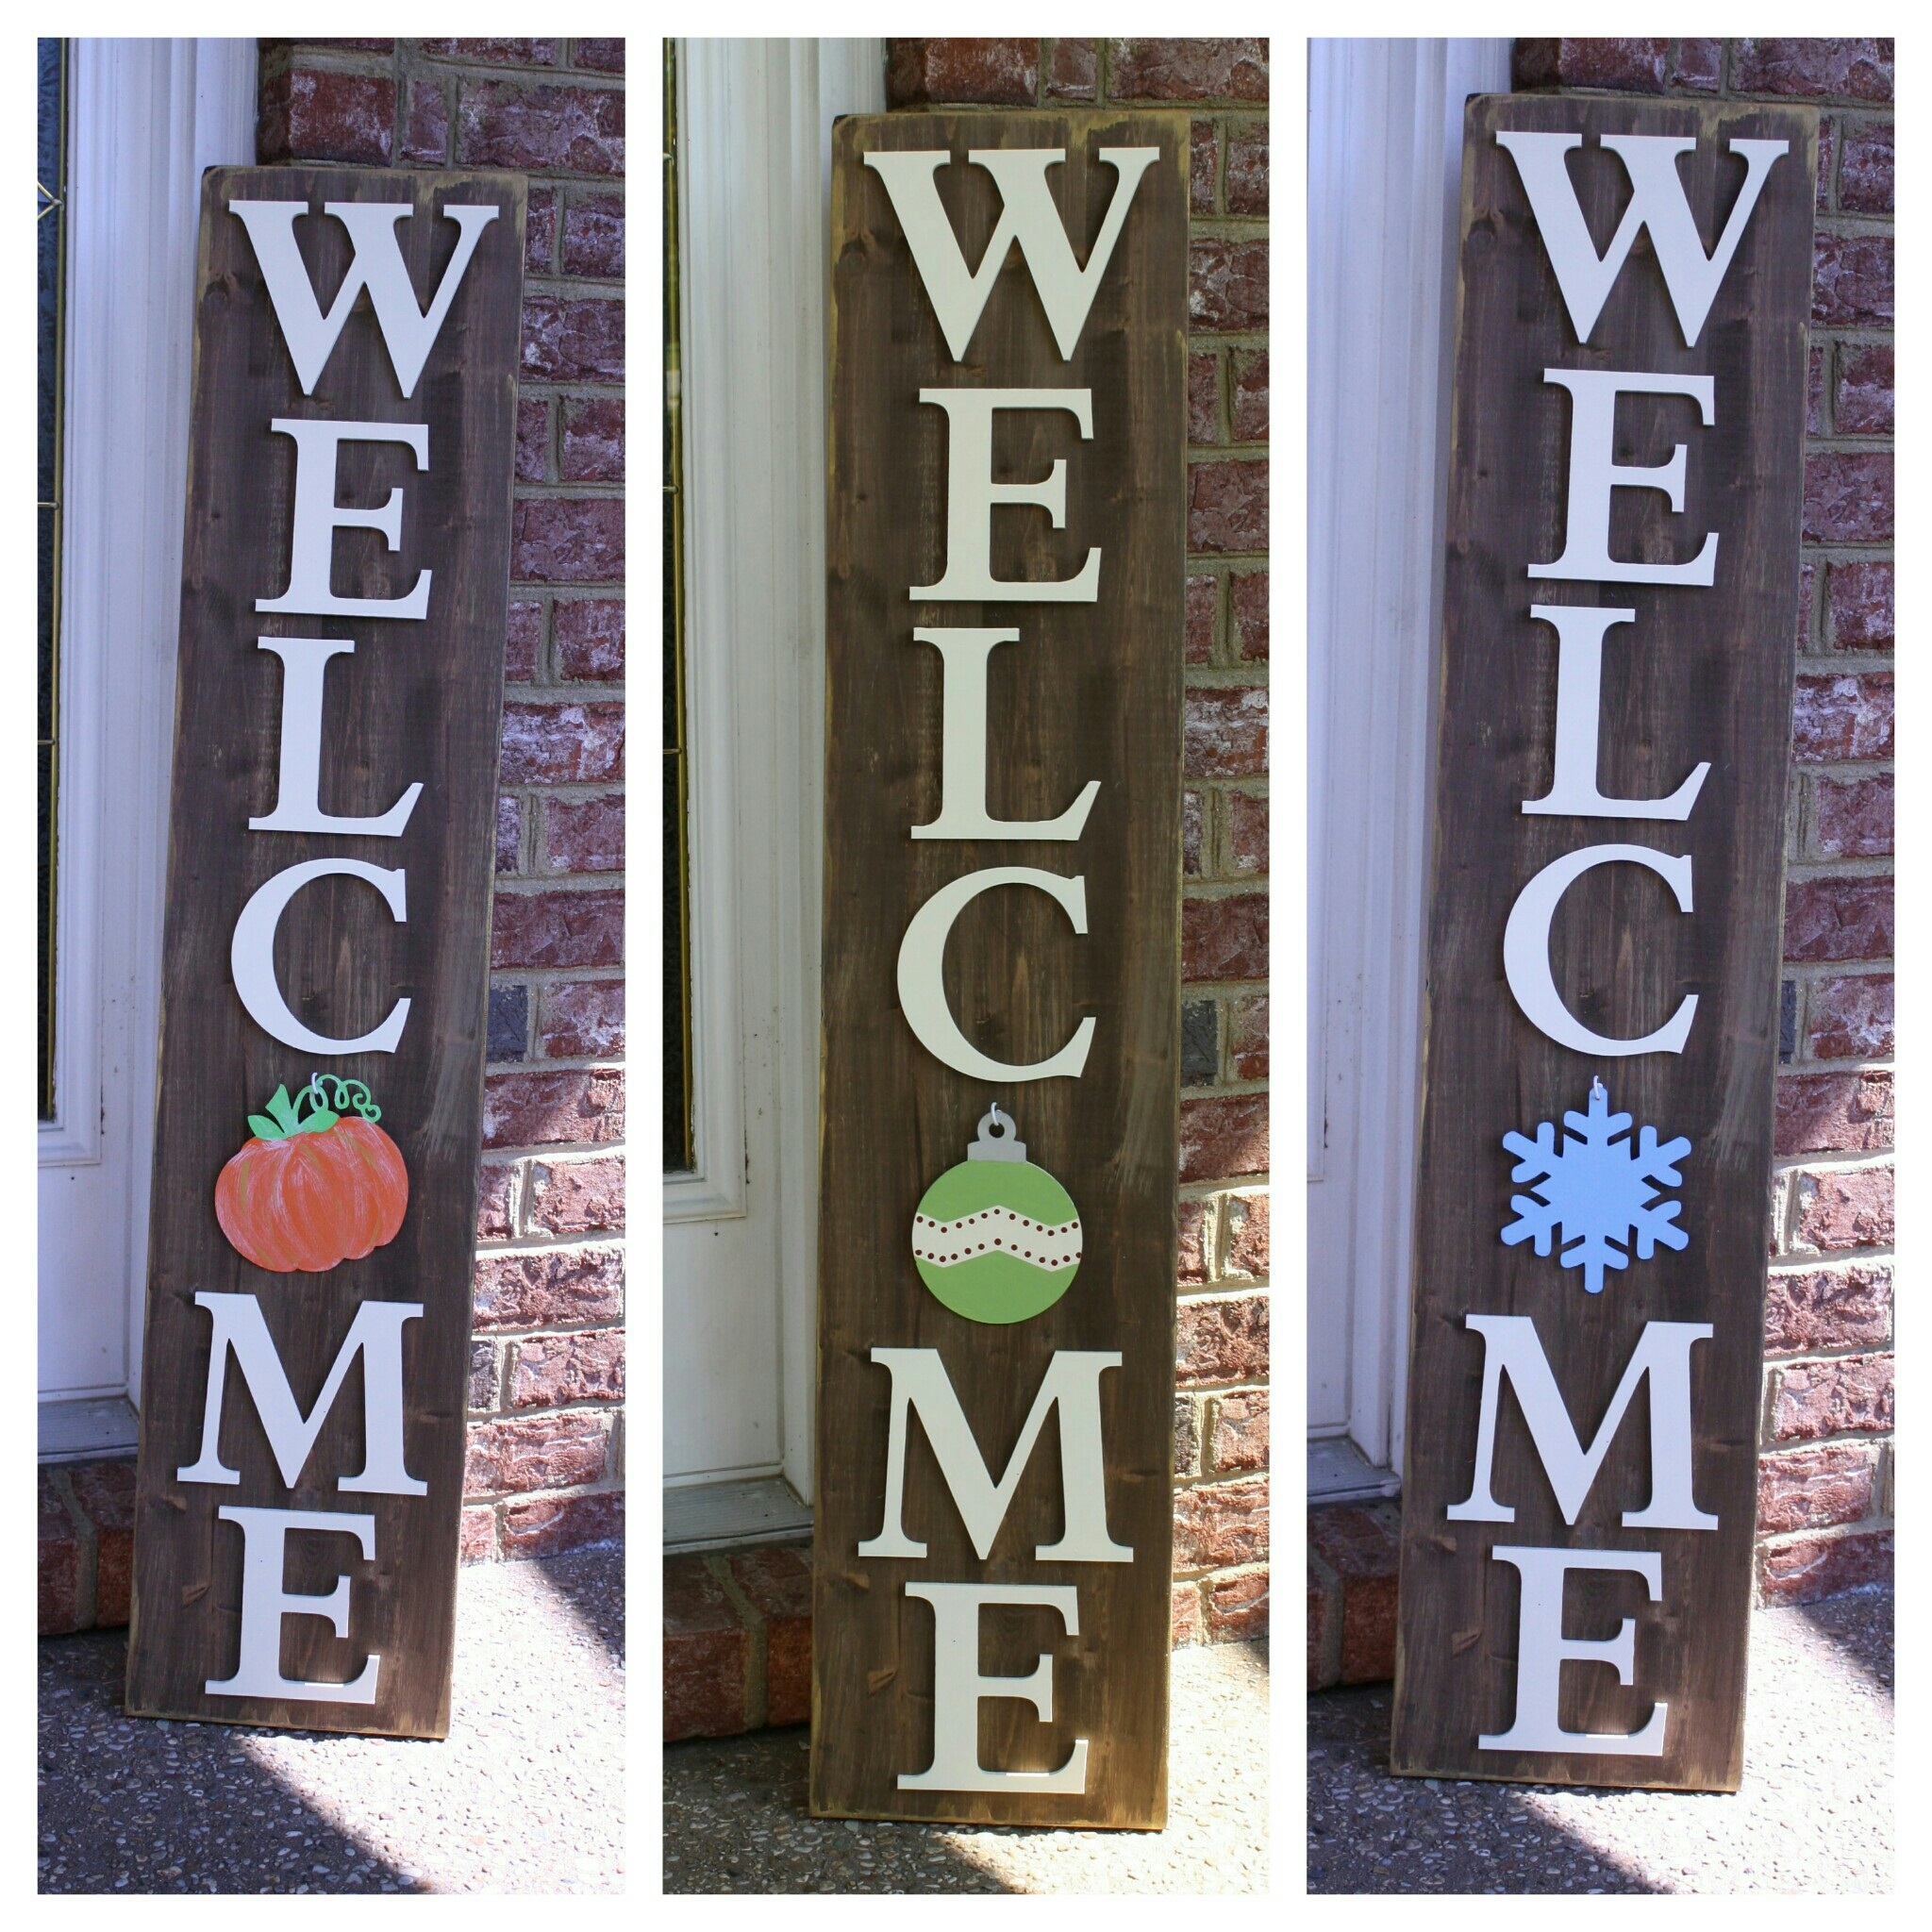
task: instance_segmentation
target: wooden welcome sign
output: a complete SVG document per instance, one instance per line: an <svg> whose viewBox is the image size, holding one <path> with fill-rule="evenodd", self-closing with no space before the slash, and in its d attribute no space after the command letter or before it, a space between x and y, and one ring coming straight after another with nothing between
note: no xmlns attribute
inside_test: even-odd
<svg viewBox="0 0 1932 1932"><path fill-rule="evenodd" d="M209 171L202 202L127 1708L138 1714L422 1737L446 1734L460 1507L525 224L521 175L261 167Z"/></svg>
<svg viewBox="0 0 1932 1932"><path fill-rule="evenodd" d="M1392 1764L1399 1773L1685 1789L1735 1790L1740 1770L1757 1439L1817 125L1813 110L1757 105L1491 96L1467 108L1436 829Z"/></svg>
<svg viewBox="0 0 1932 1932"><path fill-rule="evenodd" d="M852 117L834 129L833 296L812 1808L833 1816L1158 1827L1164 1821L1175 1208L1188 122L1179 114L1084 112Z"/></svg>

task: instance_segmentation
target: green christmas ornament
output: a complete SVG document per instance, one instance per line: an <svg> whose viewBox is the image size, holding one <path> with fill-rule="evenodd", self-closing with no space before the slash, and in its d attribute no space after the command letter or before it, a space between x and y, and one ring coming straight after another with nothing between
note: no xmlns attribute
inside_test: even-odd
<svg viewBox="0 0 1932 1932"><path fill-rule="evenodd" d="M1076 1208L1061 1185L1044 1170L1027 1161L1025 1145L1016 1138L1014 1122L994 1104L981 1121L965 1160L938 1177L919 1203L910 1240L920 1277L940 1302L963 1318L987 1324L1008 1324L1030 1319L1057 1303L1070 1287L1081 1257L1083 1236Z"/></svg>

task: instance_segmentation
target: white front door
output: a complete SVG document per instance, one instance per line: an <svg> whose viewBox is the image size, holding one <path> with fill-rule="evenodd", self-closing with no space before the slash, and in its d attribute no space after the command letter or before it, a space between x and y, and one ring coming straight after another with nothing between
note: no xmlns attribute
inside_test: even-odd
<svg viewBox="0 0 1932 1932"><path fill-rule="evenodd" d="M56 800L52 1116L40 1125L38 1295L42 1453L60 1456L133 1444L139 1386L185 468L200 174L208 166L254 158L256 42L194 40L79 40L69 44L67 231Z"/></svg>
<svg viewBox="0 0 1932 1932"><path fill-rule="evenodd" d="M1508 40L1318 40L1310 42L1308 303L1308 1403L1310 1494L1393 1494L1401 1466L1434 719L1432 712L1464 99L1508 88Z"/></svg>
<svg viewBox="0 0 1932 1932"><path fill-rule="evenodd" d="M664 1442L666 1544L684 1546L804 1524L811 1494L815 1299L819 882L824 638L824 430L830 127L836 115L883 108L882 42L689 40L678 43L677 159L686 591L684 741L688 764L693 1172L665 1176Z"/></svg>

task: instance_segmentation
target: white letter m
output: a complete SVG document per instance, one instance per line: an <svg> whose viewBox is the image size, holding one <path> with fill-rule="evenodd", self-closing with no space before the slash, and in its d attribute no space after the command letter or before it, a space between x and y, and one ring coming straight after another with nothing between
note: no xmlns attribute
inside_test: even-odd
<svg viewBox="0 0 1932 1932"><path fill-rule="evenodd" d="M1119 1352L1055 1352L1003 1475L995 1485L967 1423L937 1349L873 1348L870 1359L888 1368L891 1380L884 1515L880 1535L858 1546L859 1556L924 1557L927 1544L908 1538L902 1526L908 1410L916 1408L942 1476L980 1558L987 1558L1049 1411L1058 1403L1064 1529L1060 1541L1035 1547L1036 1558L1093 1562L1132 1562L1133 1551L1112 1541L1107 1526L1099 1389L1101 1372L1121 1365Z"/></svg>
<svg viewBox="0 0 1932 1932"><path fill-rule="evenodd" d="M1492 1494L1494 1449L1502 1377L1507 1373L1543 1469L1567 1523L1574 1524L1640 1382L1649 1375L1652 1493L1646 1508L1622 1514L1624 1526L1678 1529L1715 1529L1718 1517L1697 1509L1692 1495L1690 1354L1693 1342L1712 1336L1712 1324L1653 1321L1646 1323L1593 1440L1586 1451L1573 1424L1530 1317L1469 1314L1465 1324L1484 1338L1485 1350L1474 1484L1468 1499L1446 1508L1449 1521L1514 1523L1514 1507L1498 1504Z"/></svg>
<svg viewBox="0 0 1932 1932"><path fill-rule="evenodd" d="M232 1351L269 1440L284 1484L293 1490L357 1353L363 1354L364 1465L361 1474L339 1480L339 1491L408 1495L426 1495L428 1485L408 1475L404 1459L401 1331L404 1324L424 1314L423 1304L362 1301L308 1416L303 1417L255 1295L197 1292L195 1304L209 1310L213 1322L201 1446L197 1462L176 1470L177 1481L234 1485L242 1478L222 1461L219 1443L228 1356Z"/></svg>

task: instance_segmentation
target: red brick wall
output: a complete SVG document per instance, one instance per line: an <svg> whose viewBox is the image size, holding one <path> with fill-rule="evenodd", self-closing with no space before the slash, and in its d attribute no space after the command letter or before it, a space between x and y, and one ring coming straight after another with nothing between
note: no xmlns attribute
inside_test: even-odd
<svg viewBox="0 0 1932 1932"><path fill-rule="evenodd" d="M1516 85L1815 103L1821 128L1792 774L1788 830L1782 1022L1759 1490L1759 1586L1766 1601L1803 1601L1892 1574L1892 1128L1893 42L1889 40L1720 40L1517 41Z"/></svg>
<svg viewBox="0 0 1932 1932"><path fill-rule="evenodd" d="M624 42L620 40L370 40L261 42L258 158L420 167L481 166L527 172L530 188L491 963L491 1026L481 1169L463 1548L467 1559L547 1554L621 1533L624 1368Z"/></svg>
<svg viewBox="0 0 1932 1932"><path fill-rule="evenodd" d="M1187 690L1179 1281L1175 1416L1174 1641L1188 1642L1264 1634L1268 1616L1268 42L1264 40L903 40L888 42L888 106L1184 105L1191 110L1189 562L1183 654Z"/></svg>

